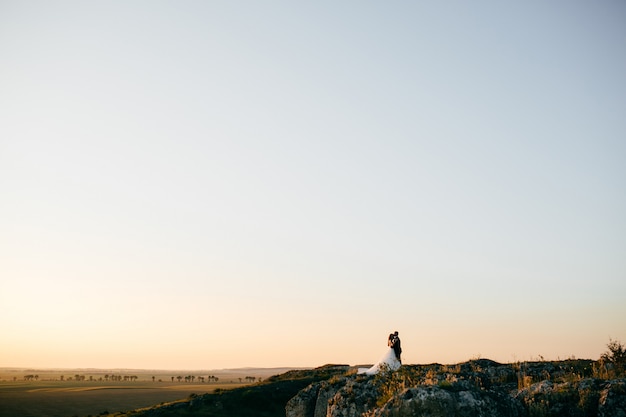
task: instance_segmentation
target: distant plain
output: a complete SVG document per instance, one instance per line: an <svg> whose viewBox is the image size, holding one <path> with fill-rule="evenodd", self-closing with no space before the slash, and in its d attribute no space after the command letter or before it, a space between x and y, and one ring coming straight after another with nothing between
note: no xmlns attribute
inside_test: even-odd
<svg viewBox="0 0 626 417"><path fill-rule="evenodd" d="M223 389L233 388L248 384L283 372L292 368L248 368L227 370L195 371L186 370L176 371L150 370L52 369L41 370L34 369L0 368L0 417L69 417L76 416L80 417L104 415L131 410L186 398L190 395L208 393L218 388ZM209 375L218 378L217 382L208 380ZM113 380L110 375L118 376L122 380ZM194 376L193 380L184 378Z"/></svg>

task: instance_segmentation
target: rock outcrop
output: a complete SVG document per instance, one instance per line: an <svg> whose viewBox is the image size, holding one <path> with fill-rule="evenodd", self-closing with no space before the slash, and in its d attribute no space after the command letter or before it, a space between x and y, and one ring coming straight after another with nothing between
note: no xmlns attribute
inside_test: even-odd
<svg viewBox="0 0 626 417"><path fill-rule="evenodd" d="M599 402L598 417L626 417L626 379L621 379L623 380L612 381L608 383L603 391L602 391Z"/></svg>
<svg viewBox="0 0 626 417"><path fill-rule="evenodd" d="M434 416L485 417L519 417L523 415L521 404L508 394L494 390L479 389L471 384L459 382L453 384L441 386L432 385L407 388L394 395L383 404L380 404L381 394L376 381L347 377L343 380L334 383L322 382L310 386L288 402L286 409L286 417L398 417L422 415Z"/></svg>
<svg viewBox="0 0 626 417"><path fill-rule="evenodd" d="M403 366L400 370L372 376L358 375L350 373L310 385L287 403L286 410L287 417L406 417L413 416L446 417L450 416L463 417L562 417L626 417L626 379L605 380L584 376L591 373L590 361L563 362L559 363L541 362L521 365L515 364L502 365L488 360L479 360L453 366L434 365L420 366Z"/></svg>
<svg viewBox="0 0 626 417"><path fill-rule="evenodd" d="M453 390L445 389L435 386L428 386L408 389L391 399L382 407L371 412L367 416L386 417L436 416L481 417L519 417L523 415L523 410L519 403L506 394L501 392L490 390L481 390L470 386L462 387L457 387Z"/></svg>

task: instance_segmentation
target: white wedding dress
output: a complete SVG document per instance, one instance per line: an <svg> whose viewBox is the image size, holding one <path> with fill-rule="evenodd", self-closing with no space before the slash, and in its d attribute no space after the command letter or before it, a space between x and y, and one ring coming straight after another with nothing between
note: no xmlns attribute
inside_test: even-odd
<svg viewBox="0 0 626 417"><path fill-rule="evenodd" d="M370 368L358 368L358 374L375 375L383 368L394 371L400 368L401 364L396 357L393 348L390 347L384 356L374 365Z"/></svg>

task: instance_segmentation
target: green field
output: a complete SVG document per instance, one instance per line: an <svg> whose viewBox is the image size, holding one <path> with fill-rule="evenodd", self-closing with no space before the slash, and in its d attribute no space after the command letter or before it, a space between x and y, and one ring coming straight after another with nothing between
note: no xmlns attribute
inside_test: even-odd
<svg viewBox="0 0 626 417"><path fill-rule="evenodd" d="M130 371L126 372L84 371L41 371L1 370L0 375L0 417L81 417L113 414L186 398L191 394L200 394L211 392L216 388L227 389L246 385L245 376L253 376L258 379L273 375L273 370L239 371L215 371L209 374L219 378L219 382L199 382L199 376L208 374L195 373L196 377L193 382L182 379L179 383L177 377L194 374L188 371L171 372ZM112 381L103 377L110 374L120 377L133 377L133 380ZM37 375L37 379L24 380L27 375ZM85 375L85 380L76 380L79 374Z"/></svg>

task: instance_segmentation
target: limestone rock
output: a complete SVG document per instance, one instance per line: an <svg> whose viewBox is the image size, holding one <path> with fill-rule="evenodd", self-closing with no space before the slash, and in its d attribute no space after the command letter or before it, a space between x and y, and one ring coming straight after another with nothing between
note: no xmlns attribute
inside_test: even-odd
<svg viewBox="0 0 626 417"><path fill-rule="evenodd" d="M451 390L435 386L423 386L425 387L410 388L390 400L381 408L368 413L368 417L406 417L413 416L446 417L450 416L461 417L519 417L523 415L522 407L505 393L488 390L472 389Z"/></svg>
<svg viewBox="0 0 626 417"><path fill-rule="evenodd" d="M286 406L286 417L314 417L315 408L321 384L319 383L314 383L298 393L299 394L289 400Z"/></svg>
<svg viewBox="0 0 626 417"><path fill-rule="evenodd" d="M487 360L476 360L454 366L437 364L406 366L395 372L371 376L358 375L348 372L310 386L289 401L286 409L287 417L401 417L418 416L437 417L441 416L470 417L626 417L626 379L605 380L591 377L592 368L587 360L547 363L501 364Z"/></svg>
<svg viewBox="0 0 626 417"><path fill-rule="evenodd" d="M626 417L626 380L622 379L623 380L615 380L608 383L606 388L602 391L599 402L598 417Z"/></svg>

